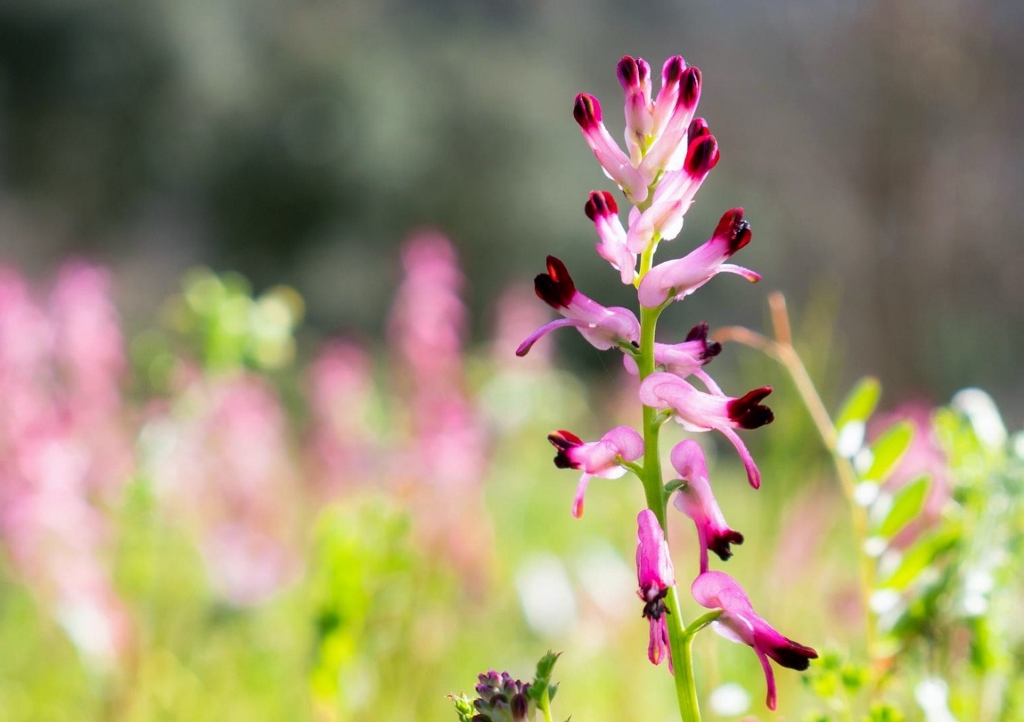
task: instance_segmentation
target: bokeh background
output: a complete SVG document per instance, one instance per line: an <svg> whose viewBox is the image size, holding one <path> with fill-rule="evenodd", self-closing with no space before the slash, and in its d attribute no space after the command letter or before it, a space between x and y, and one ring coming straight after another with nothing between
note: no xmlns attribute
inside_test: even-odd
<svg viewBox="0 0 1024 722"><path fill-rule="evenodd" d="M682 243L701 241L725 208L743 204L756 232L746 260L799 308L815 302L831 309L845 379L870 369L898 396L944 399L957 388L976 383L997 393L1015 419L1024 403L1016 362L1024 351L1024 260L1017 214L1024 178L1023 8L1014 0L890 0L843 2L648 2L638 9L627 4L514 0L353 3L339 0L219 2L7 1L0 4L0 230L3 257L41 274L68 252L83 253L114 267L131 323L144 323L184 270L197 263L242 272L259 288L282 281L298 288L308 303L307 329L377 335L398 274L396 247L411 229L430 224L452 235L468 271L475 338L483 337L497 289L540 272L545 253L556 253L586 276L593 297L619 290L592 251L592 229L581 213L588 190L607 187L570 116L573 95L583 89L603 99L613 134L621 133L614 63L623 54L641 55L656 65L678 52L706 74L701 109L719 139L723 156L690 216ZM712 322L761 322L759 295L718 283L705 294L703 313Z"/></svg>
<svg viewBox="0 0 1024 722"><path fill-rule="evenodd" d="M902 484L927 472L935 489L914 531L940 524L942 585L904 589L909 677L901 698L913 710L913 684L931 676L962 682L950 702L962 719L1011 720L1024 708L1023 629L1003 627L1015 561L1024 555L1024 514L1012 499L1019 497L1024 443L1005 434L1024 426L1024 394L1016 361L1024 351L1024 257L1017 214L1024 187L1024 6L1016 0L807 0L619 3L570 0L204 0L0 0L0 648L0 720L243 720L455 719L444 693L471 689L477 671L504 667L525 678L547 647L563 650L558 714L580 720L673 718L667 672L647 663L632 560L640 488L595 480L582 522L568 516L575 474L554 469L544 434L560 427L594 439L612 424L638 423L635 399L616 359L563 332L516 360L513 348L548 317L529 287L549 252L565 260L584 292L608 305L630 303L616 275L597 255L583 205L590 190L609 188L570 114L577 91L598 95L614 136L622 130L615 62L624 54L644 56L655 67L677 52L704 72L701 106L723 152L665 257L704 241L724 210L742 204L755 232L741 262L765 276L758 286L718 278L661 320L666 341L697 323L767 327L767 291L786 293L799 349L832 412L857 377L873 373L885 389L882 406L919 430ZM844 658L864 651L849 517L824 451L784 372L754 352L730 344L712 369L727 392L773 383L777 424L747 437L767 481L754 502L731 452L705 438L721 506L749 541L729 564L765 616L789 635ZM762 671L750 651L705 634L697 642L702 700L717 692L708 720L764 718ZM966 385L988 389L1006 421L994 443L965 411L947 412L945 446L929 431L933 410ZM802 719L814 696L836 705L827 670L817 688L781 670L781 719ZM968 580L984 582L986 656L968 656L963 640L979 632L956 603ZM677 514L671 529L681 579L693 569L692 528ZM984 704L997 676L1007 704Z"/></svg>

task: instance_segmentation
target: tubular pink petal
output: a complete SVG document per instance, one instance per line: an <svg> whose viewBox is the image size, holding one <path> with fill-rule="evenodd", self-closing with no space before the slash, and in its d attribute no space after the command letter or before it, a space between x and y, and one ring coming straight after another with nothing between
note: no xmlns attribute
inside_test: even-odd
<svg viewBox="0 0 1024 722"><path fill-rule="evenodd" d="M662 84L654 105L652 134L659 137L665 130L677 107L681 80L687 66L683 58L677 55L667 59L662 68Z"/></svg>
<svg viewBox="0 0 1024 722"><path fill-rule="evenodd" d="M712 395L719 396L726 396L722 390L712 378L702 369L696 369L692 375L696 376L705 386Z"/></svg>
<svg viewBox="0 0 1024 722"><path fill-rule="evenodd" d="M653 588L661 591L675 584L673 568L664 532L654 512L649 509L644 509L638 515L638 541L636 555L640 590Z"/></svg>
<svg viewBox="0 0 1024 722"><path fill-rule="evenodd" d="M538 340L545 335L558 328L570 326L578 326L579 322L571 319L563 318L548 323L540 327L524 340L516 350L516 355L520 357L525 356L536 342Z"/></svg>
<svg viewBox="0 0 1024 722"><path fill-rule="evenodd" d="M760 662L764 672L766 680L766 705L769 710L775 711L777 707L777 689L773 670L765 653L755 647L755 652Z"/></svg>
<svg viewBox="0 0 1024 722"><path fill-rule="evenodd" d="M631 160L635 164L639 162L643 153L645 138L651 131L653 122L650 93L651 89L649 65L643 59L626 56L621 59L618 65L617 74L625 95L625 116L626 120L625 139Z"/></svg>
<svg viewBox="0 0 1024 722"><path fill-rule="evenodd" d="M736 432L729 428L724 426L720 426L716 429L721 432L734 446L745 468L750 486L755 489L760 488L761 478L759 470L754 461L752 456L742 440Z"/></svg>
<svg viewBox="0 0 1024 722"><path fill-rule="evenodd" d="M581 477L578 485L572 508L572 516L577 519L582 518L584 510L584 499L586 491L591 475L585 472Z"/></svg>
<svg viewBox="0 0 1024 722"><path fill-rule="evenodd" d="M721 264L717 270L720 273L729 273L740 276L750 282L754 283L759 282L762 278L761 274L746 268L733 264Z"/></svg>
<svg viewBox="0 0 1024 722"><path fill-rule="evenodd" d="M631 253L641 253L646 250L656 235L662 240L673 240L682 229L684 216L689 204L679 200L671 200L653 204L641 214L637 223L631 223L626 239L626 246Z"/></svg>
<svg viewBox="0 0 1024 722"><path fill-rule="evenodd" d="M574 106L574 117L580 126L586 141L607 175L618 184L630 199L637 204L647 199L648 189L639 172L631 163L630 159L615 142L601 121L601 109L598 100L592 96L582 93L577 96Z"/></svg>
<svg viewBox="0 0 1024 722"><path fill-rule="evenodd" d="M692 440L684 440L675 446L671 453L671 462L680 477L686 484L675 494L674 505L695 522L701 547L701 572L708 571L708 550L714 551L724 562L733 555L729 544L743 544L743 535L729 528L710 487L705 456L699 444Z"/></svg>
<svg viewBox="0 0 1024 722"><path fill-rule="evenodd" d="M616 269L620 271L621 279L624 284L632 284L635 277L636 256L626 247L626 233L618 216L618 208L612 195L605 191L592 191L585 207L585 214L595 223L595 228L600 238L597 248L598 253Z"/></svg>

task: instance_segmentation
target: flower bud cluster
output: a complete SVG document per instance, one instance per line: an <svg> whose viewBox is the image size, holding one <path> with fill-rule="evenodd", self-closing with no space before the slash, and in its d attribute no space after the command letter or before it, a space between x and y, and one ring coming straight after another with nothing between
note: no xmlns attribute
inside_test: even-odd
<svg viewBox="0 0 1024 722"><path fill-rule="evenodd" d="M712 492L705 456L696 441L685 439L672 450L670 459L677 478L664 485L655 441L659 423L670 417L690 432L718 431L736 448L752 488L759 488L762 475L737 431L758 428L774 421L773 411L761 402L773 391L766 385L736 397L725 394L703 368L722 351L721 345L709 340L707 323L696 324L681 343L658 343L654 337L657 318L666 307L691 295L719 273L730 273L754 283L762 278L756 272L731 263L731 257L749 244L753 233L741 207L725 211L709 239L683 256L656 265L653 260L661 242L676 239L697 191L720 158L717 141L705 119L695 116L702 85L702 73L675 55L662 66L660 91L654 96L649 64L640 58L623 57L617 67L625 98L625 151L605 128L601 105L595 97L581 92L576 98L572 113L598 163L632 206L624 226L614 194L604 190L591 191L583 209L598 235L596 250L618 273L623 284L635 286L640 314L623 307L605 307L580 292L562 260L548 256L546 272L535 277L535 294L562 316L531 333L516 350L524 356L538 340L556 328L573 327L596 349L620 351L627 372L640 378L638 399L645 408L643 434L625 425L611 430L596 441L587 442L566 429L550 433L549 440L556 448L555 466L583 472L572 508L575 517L582 516L585 490L591 477L616 478L631 470L643 481L650 506L638 514L638 592L650 625L649 658L656 665L666 658L671 671L673 638L682 634L679 620L668 624L672 609L666 597L676 584L663 524L668 500L694 522L700 549L699 573L691 591L697 604L720 611L714 626L731 639L752 646L766 671L768 707L775 709L775 684L769 658L786 667L805 670L817 652L780 635L754 612L741 586L729 576L709 569L709 551L724 561L732 556L731 545L744 542L743 535L729 527Z"/></svg>
<svg viewBox="0 0 1024 722"><path fill-rule="evenodd" d="M498 673L493 670L478 676L479 682L474 689L479 697L472 702L478 713L472 717L472 722L525 722L534 718L536 705L529 695L531 684L514 679L506 672Z"/></svg>

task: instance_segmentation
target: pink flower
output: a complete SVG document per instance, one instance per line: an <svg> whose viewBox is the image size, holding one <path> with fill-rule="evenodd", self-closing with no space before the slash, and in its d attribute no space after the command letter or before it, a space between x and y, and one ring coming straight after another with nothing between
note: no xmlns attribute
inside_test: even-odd
<svg viewBox="0 0 1024 722"><path fill-rule="evenodd" d="M742 544L744 538L742 534L729 528L709 485L706 459L700 446L695 440L684 440L675 446L671 453L671 462L682 480L686 482L674 496L674 505L695 522L701 549L700 571L708 572L708 553L709 547L724 561L733 555L729 544Z"/></svg>
<svg viewBox="0 0 1024 722"><path fill-rule="evenodd" d="M544 325L531 334L516 350L516 356L524 356L536 341L554 329L567 326L575 326L589 343L601 350L628 345L636 346L639 340L640 326L634 314L627 309L619 307L606 308L576 290L574 283L563 263L552 255L547 257L548 273L538 275L535 279L535 293L564 317Z"/></svg>
<svg viewBox="0 0 1024 722"><path fill-rule="evenodd" d="M635 208L630 215L630 226L627 238L627 247L634 253L642 253L653 240L673 240L682 229L683 219L703 181L719 159L717 142L703 119L695 119L685 132L686 143L680 137L679 150L685 150L684 160L680 167L666 171L659 181L649 207L642 212ZM660 149L667 142L664 138L658 145Z"/></svg>
<svg viewBox="0 0 1024 722"><path fill-rule="evenodd" d="M711 239L684 257L659 264L646 274L639 287L638 297L641 305L648 308L655 308L670 300L680 300L702 286L718 273L727 272L739 275L752 282L760 281L761 275L748 269L724 262L750 242L751 236L749 223L743 219L743 208L736 208L723 215Z"/></svg>
<svg viewBox="0 0 1024 722"><path fill-rule="evenodd" d="M597 442L584 442L576 435L564 430L553 432L548 436L548 441L558 449L554 462L558 468L569 468L583 470L574 501L572 513L577 519L583 515L584 497L589 480L593 476L610 479L619 478L627 472L620 464L617 457L630 462L640 458L644 452L644 443L642 437L633 429L627 426L620 426L609 431Z"/></svg>
<svg viewBox="0 0 1024 722"><path fill-rule="evenodd" d="M653 408L667 408L673 411L676 421L690 432L720 431L734 445L746 469L751 487L758 488L760 484L760 474L749 452L734 429L754 429L769 423L775 419L772 410L758 403L773 391L769 385L751 391L739 398L702 392L674 374L658 371L645 379L640 386L639 395L642 403Z"/></svg>
<svg viewBox="0 0 1024 722"><path fill-rule="evenodd" d="M715 630L726 638L752 647L760 660L766 676L767 688L766 705L773 711L776 707L776 685L769 658L786 668L802 671L809 667L809 660L819 657L815 650L795 642L780 634L754 611L745 592L733 578L723 572L707 571L699 575L692 584L691 593L698 603L709 609L721 609L725 611L714 623Z"/></svg>
<svg viewBox="0 0 1024 722"><path fill-rule="evenodd" d="M673 56L666 61L662 70L662 86L651 112L652 121L647 151L639 167L642 173L649 183L662 171L670 171L678 169L686 151L688 128L700 97L701 73L696 67L688 67L681 56Z"/></svg>
<svg viewBox="0 0 1024 722"><path fill-rule="evenodd" d="M594 222L600 241L597 245L597 252L616 269L620 271L623 284L632 284L635 277L636 256L626 247L626 233L618 216L618 207L612 195L605 191L592 191L585 207L585 214Z"/></svg>
<svg viewBox="0 0 1024 722"><path fill-rule="evenodd" d="M678 170L685 164L684 156L693 137L689 127L700 96L701 74L696 67L688 67L681 57L675 56L667 60L662 69L662 86L655 101L651 99L650 65L642 59L625 56L618 63L617 73L625 95L626 143L628 154L617 145L603 124L601 106L595 97L582 93L577 96L574 106L574 117L581 128L588 144L607 175L618 184L632 203L642 203L647 200L649 188L660 175Z"/></svg>
<svg viewBox="0 0 1024 722"><path fill-rule="evenodd" d="M615 142L602 122L602 114L599 100L587 94L579 93L576 98L573 111L574 117L579 125L589 146L608 177L617 183L632 203L642 203L648 196L648 184L631 162L629 158Z"/></svg>
<svg viewBox="0 0 1024 722"><path fill-rule="evenodd" d="M669 670L673 672L668 632L665 615L669 613L664 601L669 588L675 585L674 572L664 532L652 510L644 509L638 514L638 541L636 555L639 588L638 595L644 603L643 616L649 620L650 628L648 655L651 662L656 665L667 658Z"/></svg>
<svg viewBox="0 0 1024 722"><path fill-rule="evenodd" d="M708 323L702 322L689 331L684 342L673 344L654 343L655 365L682 378L695 374L714 391L719 391L713 380L701 369L721 352L721 343L708 341ZM638 369L635 359L627 354L623 359L626 370L632 375L638 375Z"/></svg>

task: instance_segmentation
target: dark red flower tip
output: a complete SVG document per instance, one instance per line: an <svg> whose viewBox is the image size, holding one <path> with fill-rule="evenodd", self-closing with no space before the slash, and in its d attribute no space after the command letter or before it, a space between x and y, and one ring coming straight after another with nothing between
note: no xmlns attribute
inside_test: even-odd
<svg viewBox="0 0 1024 722"><path fill-rule="evenodd" d="M728 402L727 409L730 420L736 423L740 428L749 429L755 429L770 423L774 420L774 415L770 408L759 403L772 392L772 386L764 386L749 392L741 398L734 399Z"/></svg>
<svg viewBox="0 0 1024 722"><path fill-rule="evenodd" d="M617 66L617 73L620 84L625 92L638 89L642 84L648 80L650 72L649 66L643 59L624 56L619 62Z"/></svg>
<svg viewBox="0 0 1024 722"><path fill-rule="evenodd" d="M769 647L765 650L768 656L784 667L799 671L807 670L811 659L817 659L818 655L815 649L800 644L785 637L786 644Z"/></svg>
<svg viewBox="0 0 1024 722"><path fill-rule="evenodd" d="M662 82L663 86L679 82L681 77L687 66L683 58L679 55L668 58L663 66L662 73Z"/></svg>
<svg viewBox="0 0 1024 722"><path fill-rule="evenodd" d="M554 256L547 256L547 263L548 273L535 276L535 293L549 305L556 309L568 306L576 292L573 280L562 262Z"/></svg>
<svg viewBox="0 0 1024 722"><path fill-rule="evenodd" d="M680 92L678 98L677 104L687 109L691 109L695 107L699 99L701 86L702 76L700 70L696 67L690 65L684 72L680 80Z"/></svg>
<svg viewBox="0 0 1024 722"><path fill-rule="evenodd" d="M701 341L704 346L701 356L701 360L709 361L712 358L720 354L722 347L721 343L715 342L708 342L709 326L707 322L702 322L690 329L684 341Z"/></svg>
<svg viewBox="0 0 1024 722"><path fill-rule="evenodd" d="M573 114L576 121L585 132L596 128L602 119L601 107L599 101L594 97L588 94L582 93L577 95L574 105Z"/></svg>
<svg viewBox="0 0 1024 722"><path fill-rule="evenodd" d="M749 222L744 219L744 208L735 208L725 213L719 221L714 233L714 238L726 238L730 256L748 244L753 236Z"/></svg>
<svg viewBox="0 0 1024 722"><path fill-rule="evenodd" d="M618 209L617 204L612 194L606 191L592 191L585 206L585 212L588 218L592 221L596 221L598 217L612 215L618 213Z"/></svg>
<svg viewBox="0 0 1024 722"><path fill-rule="evenodd" d="M687 134L688 143L692 143L696 138L711 135L709 127L705 119L699 117L693 119L688 127Z"/></svg>
<svg viewBox="0 0 1024 722"><path fill-rule="evenodd" d="M584 443L578 436L566 430L559 430L550 433L547 438L550 443L558 449L554 462L557 468L577 468L577 465L569 459L567 452L573 448L580 446Z"/></svg>
<svg viewBox="0 0 1024 722"><path fill-rule="evenodd" d="M735 544L739 545L743 543L744 539L743 535L739 532L730 529L723 535L717 535L713 538L708 540L708 548L712 551L723 561L727 561L733 554L729 544Z"/></svg>
<svg viewBox="0 0 1024 722"><path fill-rule="evenodd" d="M708 173L717 163L719 159L719 151L715 137L709 133L690 140L684 164L686 171L690 176L702 177Z"/></svg>

